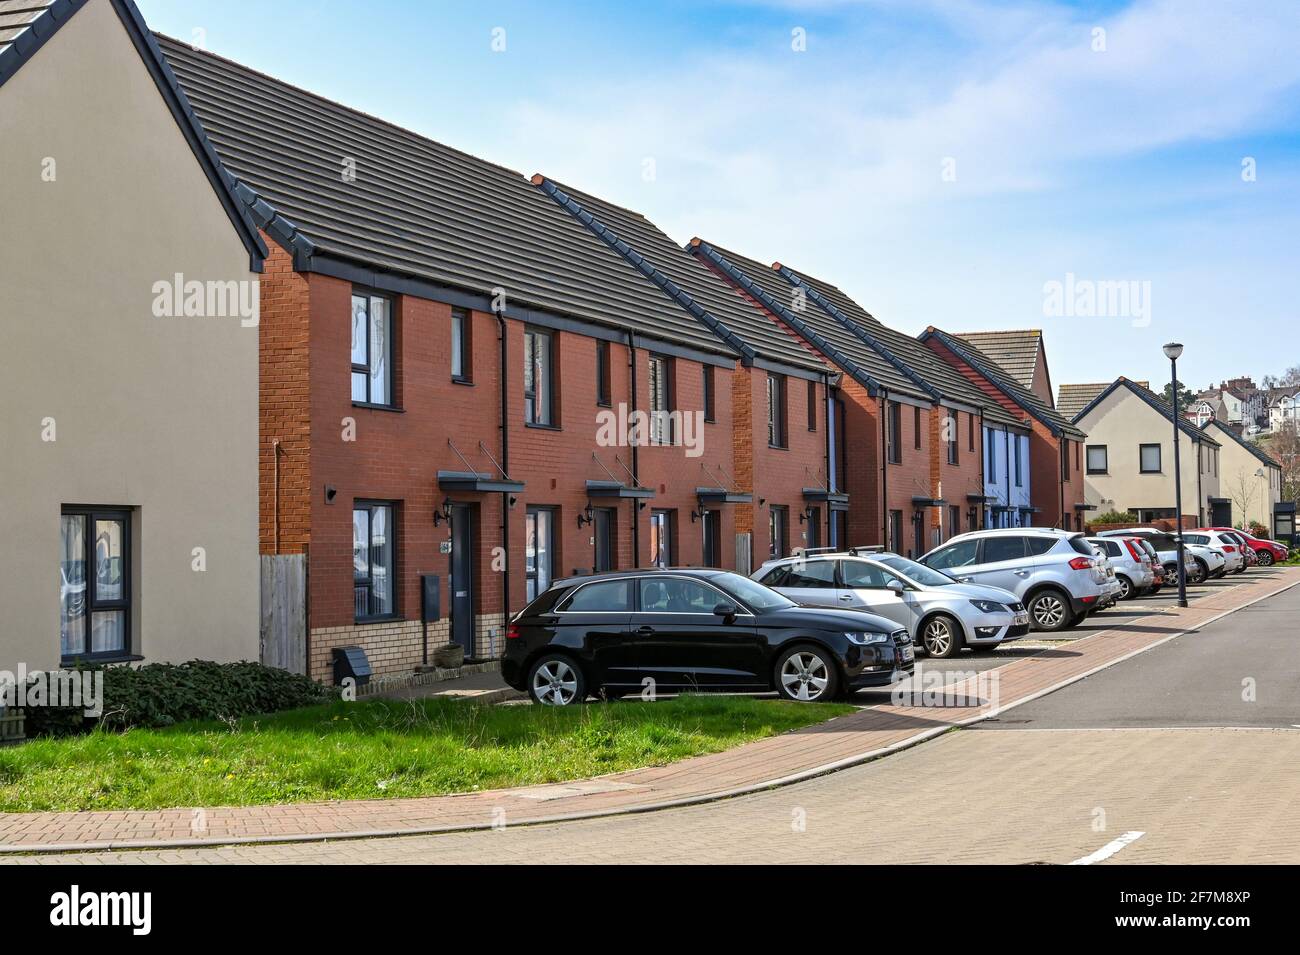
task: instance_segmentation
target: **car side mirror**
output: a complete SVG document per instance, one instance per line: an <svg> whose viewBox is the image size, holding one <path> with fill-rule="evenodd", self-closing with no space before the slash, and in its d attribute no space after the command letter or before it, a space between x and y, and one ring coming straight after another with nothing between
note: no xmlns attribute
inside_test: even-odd
<svg viewBox="0 0 1300 955"><path fill-rule="evenodd" d="M738 607L734 604L726 601L717 603L713 609L713 613L718 616L725 617L734 617L738 612Z"/></svg>
<svg viewBox="0 0 1300 955"><path fill-rule="evenodd" d="M891 579L885 583L886 589L892 591L901 597L905 591L906 588L902 581L895 579Z"/></svg>

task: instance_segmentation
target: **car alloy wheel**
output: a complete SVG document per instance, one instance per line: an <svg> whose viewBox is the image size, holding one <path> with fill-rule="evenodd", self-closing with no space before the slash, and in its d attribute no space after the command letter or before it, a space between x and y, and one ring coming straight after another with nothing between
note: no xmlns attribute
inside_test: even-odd
<svg viewBox="0 0 1300 955"><path fill-rule="evenodd" d="M561 706L569 705L577 701L582 678L574 666L561 657L551 657L543 660L534 669L531 684L531 694L534 700L544 705Z"/></svg>
<svg viewBox="0 0 1300 955"><path fill-rule="evenodd" d="M782 663L779 674L780 689L787 698L803 702L812 702L826 697L833 686L833 675L830 662L811 649L795 649Z"/></svg>
<svg viewBox="0 0 1300 955"><path fill-rule="evenodd" d="M1063 599L1057 594L1053 592L1047 592L1035 597L1031 604L1031 615L1038 629L1049 631L1055 631L1064 629L1070 619L1070 612Z"/></svg>
<svg viewBox="0 0 1300 955"><path fill-rule="evenodd" d="M1258 552L1258 560L1260 566L1270 566L1274 563L1275 558L1272 552L1267 550Z"/></svg>
<svg viewBox="0 0 1300 955"><path fill-rule="evenodd" d="M1120 589L1118 595L1118 600L1128 600L1134 596L1134 592L1133 585L1127 577L1119 574L1117 578L1120 585Z"/></svg>
<svg viewBox="0 0 1300 955"><path fill-rule="evenodd" d="M922 633L922 644L928 655L934 658L949 658L957 652L958 644L952 625L948 620L942 617L935 617L927 622Z"/></svg>

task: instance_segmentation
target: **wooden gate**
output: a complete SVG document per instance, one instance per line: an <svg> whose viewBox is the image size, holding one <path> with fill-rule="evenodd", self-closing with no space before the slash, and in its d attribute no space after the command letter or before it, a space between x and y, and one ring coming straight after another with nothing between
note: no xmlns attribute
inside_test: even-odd
<svg viewBox="0 0 1300 955"><path fill-rule="evenodd" d="M260 639L260 659L263 664L302 674L307 673L307 556L303 554L265 555L260 557L261 602Z"/></svg>

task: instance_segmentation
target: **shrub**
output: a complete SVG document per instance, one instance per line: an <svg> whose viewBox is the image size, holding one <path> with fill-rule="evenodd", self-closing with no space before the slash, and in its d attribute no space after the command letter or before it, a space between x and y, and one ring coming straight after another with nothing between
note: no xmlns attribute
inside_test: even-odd
<svg viewBox="0 0 1300 955"><path fill-rule="evenodd" d="M1122 512L1110 511L1099 516L1090 522L1094 524L1137 524L1138 520L1137 516L1130 512Z"/></svg>
<svg viewBox="0 0 1300 955"><path fill-rule="evenodd" d="M104 729L123 730L135 727L164 727L188 720L222 720L303 707L323 702L331 696L328 690L305 676L251 662L221 664L209 661L193 661L181 664L149 664L139 667L115 666L103 668L103 713L98 722ZM83 718L82 710L69 708L31 707L26 709L27 735L65 735L88 729L94 722Z"/></svg>

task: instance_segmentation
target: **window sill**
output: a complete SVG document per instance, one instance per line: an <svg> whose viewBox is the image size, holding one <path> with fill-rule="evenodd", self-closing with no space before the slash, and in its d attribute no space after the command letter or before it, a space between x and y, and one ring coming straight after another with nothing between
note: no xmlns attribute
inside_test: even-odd
<svg viewBox="0 0 1300 955"><path fill-rule="evenodd" d="M774 450L781 450L786 451L790 450L788 446L784 446L770 443L768 445L769 449Z"/></svg>
<svg viewBox="0 0 1300 955"><path fill-rule="evenodd" d="M1105 470L1088 470L1086 473L1089 475L1109 475L1109 472Z"/></svg>
<svg viewBox="0 0 1300 955"><path fill-rule="evenodd" d="M404 413L404 409L399 406L364 402L353 400L352 406L358 408L362 408L379 411L383 411L397 413Z"/></svg>
<svg viewBox="0 0 1300 955"><path fill-rule="evenodd" d="M139 662L146 659L141 655L126 653L102 653L100 654L89 654L72 657L62 657L59 664L63 668L74 668L80 665L94 665Z"/></svg>
<svg viewBox="0 0 1300 955"><path fill-rule="evenodd" d="M524 422L526 428L547 431L562 431L563 429L557 425L528 422Z"/></svg>
<svg viewBox="0 0 1300 955"><path fill-rule="evenodd" d="M363 625L385 623L400 621L406 619L399 613L386 615L354 618L354 625Z"/></svg>
<svg viewBox="0 0 1300 955"><path fill-rule="evenodd" d="M451 379L452 383L457 385L472 386L474 385L474 381L470 378L458 377L453 376Z"/></svg>

